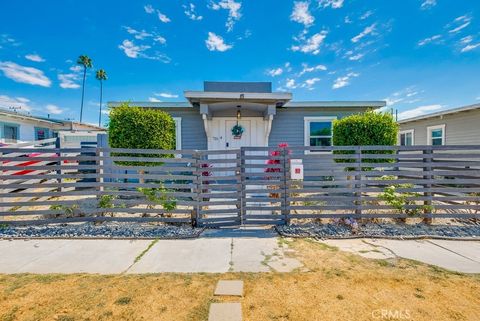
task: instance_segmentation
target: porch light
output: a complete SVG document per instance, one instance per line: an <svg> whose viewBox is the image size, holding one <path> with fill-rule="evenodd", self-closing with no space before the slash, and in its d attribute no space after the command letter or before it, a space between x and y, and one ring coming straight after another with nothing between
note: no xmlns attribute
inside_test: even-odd
<svg viewBox="0 0 480 321"><path fill-rule="evenodd" d="M237 109L238 107L236 115L237 120L240 120L241 118L241 108L240 110L241 106L239 105L238 104Z"/></svg>

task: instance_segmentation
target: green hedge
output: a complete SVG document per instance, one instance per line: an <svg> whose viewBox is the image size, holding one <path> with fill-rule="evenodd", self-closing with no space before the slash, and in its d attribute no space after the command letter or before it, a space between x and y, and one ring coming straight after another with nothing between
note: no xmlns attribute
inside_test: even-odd
<svg viewBox="0 0 480 321"><path fill-rule="evenodd" d="M374 145L389 146L396 145L399 125L394 120L391 114L376 112L371 110L361 114L354 114L338 120L335 120L333 124L333 146L370 146ZM364 159L363 162L371 163L386 162L391 162L393 159ZM390 149L385 151L363 151L362 154L393 154ZM351 154L351 151L336 151L337 154ZM342 160L338 159L337 162L353 162L353 160Z"/></svg>
<svg viewBox="0 0 480 321"><path fill-rule="evenodd" d="M152 109L130 106L126 103L111 109L109 117L108 134L110 147L115 148L150 149L175 150L175 122L171 116L167 113L156 109ZM164 157L162 158L172 157L172 155L133 154L128 156L149 157ZM154 163L144 163L144 165L159 165ZM141 164L135 161L136 166ZM116 156L126 156L126 154Z"/></svg>

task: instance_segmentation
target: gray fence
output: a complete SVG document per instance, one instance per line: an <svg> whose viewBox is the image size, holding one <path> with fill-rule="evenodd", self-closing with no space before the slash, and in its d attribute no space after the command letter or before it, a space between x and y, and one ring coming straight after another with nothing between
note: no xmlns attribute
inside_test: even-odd
<svg viewBox="0 0 480 321"><path fill-rule="evenodd" d="M27 146L1 148L0 224L35 224L98 221L120 221L185 223L203 226L221 226L251 224L287 224L293 220L352 218L422 219L443 218L479 218L480 202L480 146L413 146L292 147L284 148L246 147L236 150L209 151L189 150L166 151L101 148L67 148ZM290 179L292 159L303 165L303 179Z"/></svg>

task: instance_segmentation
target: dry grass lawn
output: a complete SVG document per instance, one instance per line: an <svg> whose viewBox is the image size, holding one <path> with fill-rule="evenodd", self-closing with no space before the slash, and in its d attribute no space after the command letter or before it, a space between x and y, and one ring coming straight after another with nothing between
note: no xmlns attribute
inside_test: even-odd
<svg viewBox="0 0 480 321"><path fill-rule="evenodd" d="M414 320L440 321L445 320L480 320L480 275L469 276L453 273L407 260L368 260L355 255L341 252L317 242L306 240L297 240L290 243L309 271L298 271L284 274L276 273L179 274L130 275L112 276L86 275L0 275L0 321L27 320L89 321L104 320L206 320L210 302L234 301L239 299L218 299L212 295L217 280L239 278L245 280L245 297L241 299L245 320L257 321L268 320Z"/></svg>

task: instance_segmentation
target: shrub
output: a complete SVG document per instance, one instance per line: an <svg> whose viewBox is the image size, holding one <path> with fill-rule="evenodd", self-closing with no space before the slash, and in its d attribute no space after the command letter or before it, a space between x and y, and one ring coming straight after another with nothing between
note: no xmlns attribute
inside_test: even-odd
<svg viewBox="0 0 480 321"><path fill-rule="evenodd" d="M364 113L351 115L333 122L333 146L387 146L396 145L398 130L398 125L389 113L381 113L370 110ZM393 159L363 159L362 162L371 163L376 163L391 162ZM393 154L391 150L383 151L362 151L362 154ZM350 159L337 159L336 162L353 162L356 160ZM353 154L353 151L336 151L336 154Z"/></svg>
<svg viewBox="0 0 480 321"><path fill-rule="evenodd" d="M108 130L109 143L112 148L152 149L171 150L175 149L175 123L172 117L167 113L159 110L129 106L128 104L122 104L121 106L111 109ZM174 156L169 154L166 155L162 154L138 154L130 155L122 154L117 156L157 157L165 158ZM135 162L132 164L128 162L122 162L122 164L129 165L140 165L151 166L159 164L144 162L146 163Z"/></svg>

